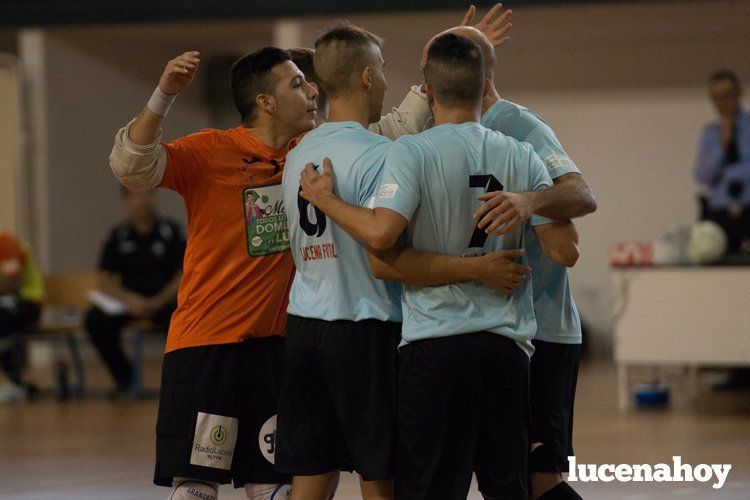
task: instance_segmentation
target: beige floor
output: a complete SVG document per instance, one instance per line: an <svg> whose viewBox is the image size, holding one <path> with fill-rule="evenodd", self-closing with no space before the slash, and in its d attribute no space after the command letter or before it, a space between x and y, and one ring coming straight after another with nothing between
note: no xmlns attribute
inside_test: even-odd
<svg viewBox="0 0 750 500"><path fill-rule="evenodd" d="M580 463L612 464L671 463L672 455L681 455L685 463L731 463L733 467L726 485L719 491L711 489L710 483L575 483L576 487L586 499L655 499L670 498L693 499L715 498L750 499L750 393L714 393L707 387L702 387L696 401L690 402L683 397L678 377L673 377L673 403L665 410L632 410L620 414L616 409L614 370L607 363L585 364L580 377L575 436L577 457ZM150 485L156 403L152 401L110 403L90 398L84 401L58 402L48 399L20 405L0 406L0 498L27 499L94 499L105 498L128 499L158 499L167 497L167 490ZM336 499L358 499L356 481L350 474L344 474ZM244 499L240 492L224 487L221 498ZM90 377L94 386L107 380L96 370ZM159 362L149 368L149 380L155 380ZM474 485L469 498L480 499Z"/></svg>

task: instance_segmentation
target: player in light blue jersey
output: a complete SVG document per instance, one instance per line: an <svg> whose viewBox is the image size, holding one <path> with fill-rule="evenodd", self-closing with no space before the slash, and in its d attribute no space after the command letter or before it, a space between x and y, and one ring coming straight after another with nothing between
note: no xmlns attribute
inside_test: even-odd
<svg viewBox="0 0 750 500"><path fill-rule="evenodd" d="M531 361L531 399L532 403L530 467L533 499L539 498L549 491L547 498L581 498L562 478L562 473L569 471L567 457L573 455L572 436L574 400L582 338L579 314L572 296L567 270L544 256L537 238L529 231L526 236L526 248L528 263L533 270L534 311L537 323L537 332L534 340L535 354ZM553 131L539 115L528 109L500 98L494 84L495 51L492 45L483 34L472 28L459 27L446 31L466 36L479 45L482 50L490 88L483 100L482 125L529 144L542 159L556 186L541 196L535 192L511 193L507 191L488 193L478 198L487 201L477 213L480 223L488 232L505 233L534 212L556 219L571 219L596 211L596 200L578 168L562 147Z"/></svg>
<svg viewBox="0 0 750 500"><path fill-rule="evenodd" d="M481 492L488 498L526 498L528 363L535 328L531 288L521 283L508 298L477 283L463 283L441 286L406 286L403 299L404 321L398 397L399 465L396 477L396 498L465 498L473 470L477 473ZM309 165L303 174L301 194L369 248L381 251L391 248L407 225L407 244L417 250L468 256L506 248L522 247L523 227L496 240L477 228L472 216L479 204L475 199L476 193L493 189L540 190L553 184L542 163L532 149L478 124L484 77L480 48L466 38L448 35L434 42L425 72L427 94L438 126L413 137L402 137L391 148L374 210L356 207L333 195L331 166L325 161L324 175L317 175ZM532 221L548 256L565 265L572 265L578 257L572 224L537 220ZM373 270L387 266L388 256L373 259Z"/></svg>
<svg viewBox="0 0 750 500"><path fill-rule="evenodd" d="M331 496L341 470L355 470L360 474L363 497L386 497L391 494L393 417L392 391L395 381L394 351L400 331L401 313L398 307L399 292L394 285L374 280L367 275L367 258L363 249L305 200L298 196L300 171L308 161L319 161L321 146L333 148L339 161L348 166L338 186L343 195L356 204L365 203L370 192L375 190L390 141L367 131L366 125L379 119L386 86L379 39L363 29L342 24L326 32L315 42L314 69L329 100L329 120L307 135L288 156L282 186L289 227L291 248L297 269L290 293L289 317L285 343L285 361L278 421L276 468L293 475L293 498L322 500Z"/></svg>
<svg viewBox="0 0 750 500"><path fill-rule="evenodd" d="M338 226L327 222L326 217L298 195L300 174L307 162L321 163L327 153L339 164L348 166L341 169L337 181L338 195L359 206L365 206L378 188L387 151L391 144L390 140L370 132L358 121L328 121L311 132L288 154L282 185L290 232L290 244L297 269L290 294L289 315L331 321L337 320L360 321L366 319L401 322L400 296L401 285L372 279L365 249ZM372 100L382 100L382 92Z"/></svg>
<svg viewBox="0 0 750 500"><path fill-rule="evenodd" d="M292 498L317 499L328 498L340 470L355 470L360 474L363 498L388 498L391 494L394 418L395 354L401 331L400 285L377 280L371 274L365 248L299 195L299 177L307 162L321 163L326 153L342 166L336 187L342 198L358 206L366 206L379 188L384 163L391 141L368 131L365 127L380 118L385 82L379 39L365 30L343 24L323 35L317 42L314 58L315 72L329 99L330 119L309 134L287 156L282 187L289 225L290 243L297 269L290 295L289 320L285 344L285 367L278 421L276 468L294 475ZM499 252L470 260L453 255L419 254L413 251L402 253L402 272L421 283L439 285L456 281L479 280L496 289L513 288L522 282L529 269L508 259L518 252ZM510 281L502 275L510 270L513 276Z"/></svg>

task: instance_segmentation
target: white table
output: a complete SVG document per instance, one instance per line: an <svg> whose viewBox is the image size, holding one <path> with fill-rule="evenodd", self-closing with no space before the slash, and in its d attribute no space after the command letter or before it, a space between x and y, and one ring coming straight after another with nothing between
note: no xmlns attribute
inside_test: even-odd
<svg viewBox="0 0 750 500"><path fill-rule="evenodd" d="M613 268L612 275L615 302L614 343L615 360L618 368L618 393L620 409L626 409L630 400L628 368L634 365L687 365L692 381L690 387L695 391L695 377L698 365L750 365L750 266L681 266Z"/></svg>

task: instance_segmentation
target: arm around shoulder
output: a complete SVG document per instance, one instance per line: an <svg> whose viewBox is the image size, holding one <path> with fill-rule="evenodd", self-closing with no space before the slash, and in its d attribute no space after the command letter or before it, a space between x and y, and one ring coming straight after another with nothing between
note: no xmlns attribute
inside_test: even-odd
<svg viewBox="0 0 750 500"><path fill-rule="evenodd" d="M596 198L593 191L586 181L583 175L579 173L568 173L554 179L554 184L552 189L559 189L559 207L552 207L558 209L558 219L570 219L584 216L592 213L596 211L598 207ZM564 217L559 217L561 211ZM546 214L535 212L544 216ZM567 210L563 209L564 206Z"/></svg>

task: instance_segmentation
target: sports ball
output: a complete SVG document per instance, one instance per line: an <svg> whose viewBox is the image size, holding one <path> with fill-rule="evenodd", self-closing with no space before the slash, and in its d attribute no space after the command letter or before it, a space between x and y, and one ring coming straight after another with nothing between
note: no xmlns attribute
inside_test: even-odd
<svg viewBox="0 0 750 500"><path fill-rule="evenodd" d="M725 255L728 243L726 234L718 224L712 221L701 221L694 224L691 229L690 236L687 247L687 254L690 261L696 264L703 264L714 263L718 261Z"/></svg>

